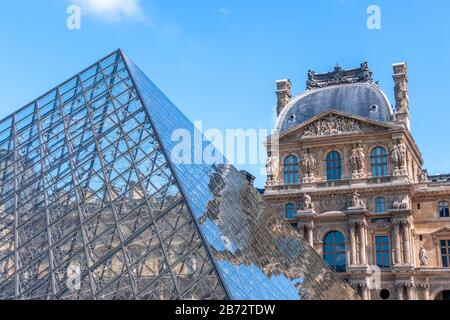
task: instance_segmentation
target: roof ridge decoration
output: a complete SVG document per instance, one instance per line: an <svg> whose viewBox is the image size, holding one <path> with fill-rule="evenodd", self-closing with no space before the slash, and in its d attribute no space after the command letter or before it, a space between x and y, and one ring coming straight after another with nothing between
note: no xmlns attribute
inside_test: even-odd
<svg viewBox="0 0 450 320"><path fill-rule="evenodd" d="M361 63L359 68L352 69L346 70L339 66L339 64L336 65L333 72L323 73L317 73L311 70L308 71L307 90L322 88L334 85L346 84L353 83L365 83L374 84L378 86L378 82L374 82L372 76L373 72L370 70L368 62Z"/></svg>

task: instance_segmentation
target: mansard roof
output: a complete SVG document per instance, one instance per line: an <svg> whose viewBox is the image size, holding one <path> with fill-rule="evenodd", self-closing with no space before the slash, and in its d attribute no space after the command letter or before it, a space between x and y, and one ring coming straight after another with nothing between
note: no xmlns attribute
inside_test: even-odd
<svg viewBox="0 0 450 320"><path fill-rule="evenodd" d="M288 105L284 108L279 117L277 123L277 128L282 133L287 131L322 113L332 109L368 119L386 123L393 120L393 113L390 102L384 92L379 88L378 84L373 82L372 75L367 63L363 63L359 69L344 70L337 66L333 72L321 74L317 74L312 71L308 72L307 90L298 96L293 98Z"/></svg>

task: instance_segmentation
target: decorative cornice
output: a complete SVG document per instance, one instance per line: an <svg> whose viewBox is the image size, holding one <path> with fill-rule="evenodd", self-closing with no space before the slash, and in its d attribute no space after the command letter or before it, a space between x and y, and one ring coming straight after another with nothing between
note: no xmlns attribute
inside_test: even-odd
<svg viewBox="0 0 450 320"><path fill-rule="evenodd" d="M317 88L321 88L334 85L354 83L368 83L378 85L378 83L374 83L372 77L372 73L367 62L365 62L360 65L360 67L355 69L345 70L338 65L336 65L333 72L318 74L311 70L308 71L307 90L309 90Z"/></svg>

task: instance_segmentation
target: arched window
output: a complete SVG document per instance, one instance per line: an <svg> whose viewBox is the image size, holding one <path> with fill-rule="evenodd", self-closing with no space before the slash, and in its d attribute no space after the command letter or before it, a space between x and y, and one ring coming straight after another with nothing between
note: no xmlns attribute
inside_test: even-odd
<svg viewBox="0 0 450 320"><path fill-rule="evenodd" d="M289 203L285 205L285 217L287 220L291 220L295 219L296 213L296 208L294 203Z"/></svg>
<svg viewBox="0 0 450 320"><path fill-rule="evenodd" d="M386 199L383 197L377 197L375 200L375 212L378 213L382 213L386 212Z"/></svg>
<svg viewBox="0 0 450 320"><path fill-rule="evenodd" d="M324 243L324 258L328 265L337 272L346 272L346 252L345 241L344 237L341 232L336 231L332 231L325 236Z"/></svg>
<svg viewBox="0 0 450 320"><path fill-rule="evenodd" d="M372 150L371 158L372 174L373 177L383 177L388 175L388 162L386 149L382 147L376 147L376 148Z"/></svg>
<svg viewBox="0 0 450 320"><path fill-rule="evenodd" d="M328 154L326 158L327 174L327 179L330 180L340 180L342 171L341 168L341 157L339 153L335 151L333 151Z"/></svg>
<svg viewBox="0 0 450 320"><path fill-rule="evenodd" d="M438 205L439 207L439 211L440 217L446 218L444 217L450 217L449 206L449 202L445 201L440 201Z"/></svg>
<svg viewBox="0 0 450 320"><path fill-rule="evenodd" d="M299 183L299 170L298 157L292 155L285 158L284 163L284 183L287 184L294 184Z"/></svg>

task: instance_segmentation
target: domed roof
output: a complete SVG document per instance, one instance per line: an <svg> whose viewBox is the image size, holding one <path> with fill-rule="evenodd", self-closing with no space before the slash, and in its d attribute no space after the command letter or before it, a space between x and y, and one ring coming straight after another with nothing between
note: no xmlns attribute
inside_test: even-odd
<svg viewBox="0 0 450 320"><path fill-rule="evenodd" d="M284 108L278 118L277 124L276 128L282 133L294 128L314 117L328 110L335 110L365 118L381 122L387 122L393 120L393 112L388 99L378 86L371 83L350 83L327 86L322 88L307 90L302 94L292 99L290 103Z"/></svg>

